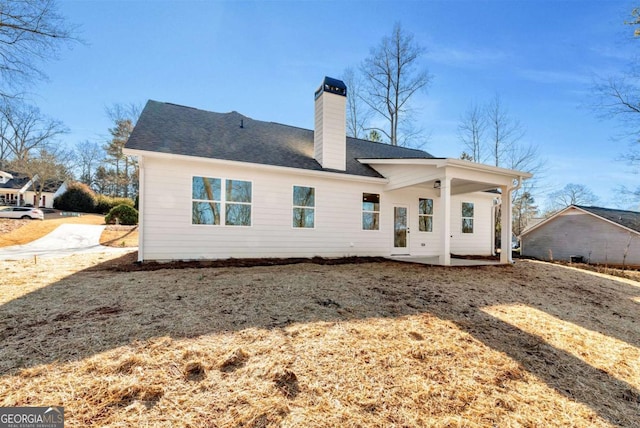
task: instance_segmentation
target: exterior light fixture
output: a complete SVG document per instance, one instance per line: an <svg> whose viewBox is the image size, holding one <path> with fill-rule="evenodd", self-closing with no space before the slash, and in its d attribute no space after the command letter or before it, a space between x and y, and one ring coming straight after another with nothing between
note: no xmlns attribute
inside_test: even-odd
<svg viewBox="0 0 640 428"><path fill-rule="evenodd" d="M436 189L442 188L441 187L441 180L435 180L434 182L434 186L432 186Z"/></svg>

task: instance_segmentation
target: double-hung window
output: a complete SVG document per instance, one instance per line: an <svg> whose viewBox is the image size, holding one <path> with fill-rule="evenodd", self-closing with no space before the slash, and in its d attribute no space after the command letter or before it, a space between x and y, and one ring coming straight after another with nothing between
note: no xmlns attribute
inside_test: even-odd
<svg viewBox="0 0 640 428"><path fill-rule="evenodd" d="M380 194L363 193L362 204L362 230L379 230L380 202Z"/></svg>
<svg viewBox="0 0 640 428"><path fill-rule="evenodd" d="M315 188L302 186L293 186L293 199L292 226L295 228L315 228Z"/></svg>
<svg viewBox="0 0 640 428"><path fill-rule="evenodd" d="M462 202L462 209L461 213L462 217L462 233L474 233L474 204L467 202Z"/></svg>
<svg viewBox="0 0 640 428"><path fill-rule="evenodd" d="M433 232L433 199L421 198L419 200L419 231L424 232Z"/></svg>
<svg viewBox="0 0 640 428"><path fill-rule="evenodd" d="M203 177L192 177L192 224L239 226L251 226L252 198L252 183L248 181Z"/></svg>

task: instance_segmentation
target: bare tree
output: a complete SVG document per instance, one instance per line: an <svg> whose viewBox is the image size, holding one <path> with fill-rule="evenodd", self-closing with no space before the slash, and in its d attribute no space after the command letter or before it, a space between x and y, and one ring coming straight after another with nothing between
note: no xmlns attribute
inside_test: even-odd
<svg viewBox="0 0 640 428"><path fill-rule="evenodd" d="M495 166L511 167L506 164L508 155L524 136L525 132L523 127L519 120L512 117L502 102L500 95L496 94L492 100L487 105L486 110L487 124L489 139L490 158Z"/></svg>
<svg viewBox="0 0 640 428"><path fill-rule="evenodd" d="M513 224L512 231L518 237L526 227L531 219L535 217L538 213L538 208L533 197L530 193L525 191L520 194L519 196L514 199L512 207L513 217Z"/></svg>
<svg viewBox="0 0 640 428"><path fill-rule="evenodd" d="M388 122L388 129L373 127L367 130L374 129L386 136L391 145L397 145L404 140L399 134L403 127L410 124L405 121L412 111L410 101L414 94L427 88L432 79L427 71L419 66L419 60L425 49L415 42L412 34L405 32L400 24L396 23L390 36L384 37L378 46L371 49L369 57L365 59L361 68L366 85L366 91L362 98L370 108ZM409 130L405 138L409 137L416 132Z"/></svg>
<svg viewBox="0 0 640 428"><path fill-rule="evenodd" d="M0 115L0 170L5 169L7 163L10 159L11 155L11 150L8 143L8 138L4 137L9 135L9 127L7 121L1 119Z"/></svg>
<svg viewBox="0 0 640 428"><path fill-rule="evenodd" d="M563 189L553 192L548 195L549 203L549 211L556 211L571 205L592 205L598 202L599 198L586 186L581 184L569 183Z"/></svg>
<svg viewBox="0 0 640 428"><path fill-rule="evenodd" d="M487 118L483 108L475 103L470 105L461 118L458 127L458 137L463 143L466 149L464 153L467 156L462 159L483 163L485 159L483 154L485 150L484 144L485 134L487 127Z"/></svg>
<svg viewBox="0 0 640 428"><path fill-rule="evenodd" d="M371 115L370 111L367 107L362 99L362 82L361 77L353 68L347 68L343 73L342 78L347 87L348 92L346 109L347 113L346 125L347 131L347 136L358 138L366 138L366 128Z"/></svg>
<svg viewBox="0 0 640 428"><path fill-rule="evenodd" d="M541 158L538 147L534 144L523 142L525 133L524 128L520 121L510 115L499 94L496 94L493 99L484 106L472 104L462 116L458 128L458 135L465 148L463 159L481 163L489 163L495 166L531 172L539 178L544 169L544 162ZM532 183L536 180L528 180L528 184ZM531 192L531 187L527 191Z"/></svg>
<svg viewBox="0 0 640 428"><path fill-rule="evenodd" d="M23 160L28 158L31 151L37 148L45 147L59 136L67 132L61 122L49 118L43 115L37 107L32 106L13 100L10 102L5 102L0 105L0 130L2 130L0 137L2 144L6 146L10 152L9 157Z"/></svg>
<svg viewBox="0 0 640 428"><path fill-rule="evenodd" d="M114 122L128 120L135 126L143 108L142 104L134 103L130 103L126 104L120 103L116 103L112 105L105 107L105 112L108 118Z"/></svg>
<svg viewBox="0 0 640 428"><path fill-rule="evenodd" d="M540 154L537 146L523 141L525 131L520 121L510 115L498 93L483 107L472 104L462 117L458 128L459 136L465 147L473 153L463 152L462 159L482 163L486 162L498 167L530 172L535 176L531 179L527 180L516 190L511 193L513 216L512 230L517 234L522 231L537 210L533 195L537 184L542 178L545 167L545 163ZM499 212L496 216L496 231L498 236L501 229ZM501 209L499 205L497 210Z"/></svg>
<svg viewBox="0 0 640 428"><path fill-rule="evenodd" d="M14 97L20 91L22 86L35 80L44 78L45 74L39 66L42 61L56 58L62 46L67 45L77 40L74 35L75 28L69 25L58 11L55 0L0 0L0 75L2 83L0 85L0 97Z"/></svg>
<svg viewBox="0 0 640 428"><path fill-rule="evenodd" d="M636 57L630 64L628 68L618 75L612 76L598 77L592 87L592 96L589 101L588 105L600 119L615 119L621 127L617 135L612 135L612 139L619 141L629 141L629 149L621 154L619 160L625 162L631 167L632 171L637 172L640 166L640 87L638 83L640 79L640 66ZM636 38L640 36L640 8L634 8L631 12L632 19L624 23L635 27L634 34ZM640 199L640 189L629 189L622 184L617 190L623 198L634 200Z"/></svg>
<svg viewBox="0 0 640 428"><path fill-rule="evenodd" d="M78 169L80 170L79 181L91 187L93 187L95 183L95 176L97 167L102 161L104 157L104 151L100 145L96 142L84 141L76 145L75 151L75 155L77 162Z"/></svg>

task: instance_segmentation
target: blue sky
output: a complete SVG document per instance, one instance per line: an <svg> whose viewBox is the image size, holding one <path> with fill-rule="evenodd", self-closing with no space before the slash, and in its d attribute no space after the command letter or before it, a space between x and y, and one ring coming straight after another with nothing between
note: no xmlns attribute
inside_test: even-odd
<svg viewBox="0 0 640 428"><path fill-rule="evenodd" d="M434 77L430 89L414 98L419 111L415 118L430 135L425 149L438 157L458 157L464 148L456 133L461 116L471 102L486 103L498 92L511 115L521 121L527 133L522 142L536 144L547 166L536 200L544 206L545 194L569 183L586 184L600 199L600 206L640 209L617 196L613 190L623 183L630 187L640 186L640 176L632 174L624 163L616 160L628 144L610 139L621 132L612 121L600 121L588 107L594 77L620 73L640 46L640 41L630 40L633 29L623 24L634 5L626 0L581 1L542 0L406 1L77 1L61 0L59 11L80 28L80 36L86 43L62 52L59 60L45 65L49 80L33 88L35 102L44 113L64 122L71 132L63 138L70 146L82 141L106 141L110 124L104 108L118 102L142 104L149 98L219 112L236 111L258 120L272 121L313 129L313 93L325 75L339 77L347 67L357 67L384 35L388 35L396 21L428 50L421 61Z"/></svg>

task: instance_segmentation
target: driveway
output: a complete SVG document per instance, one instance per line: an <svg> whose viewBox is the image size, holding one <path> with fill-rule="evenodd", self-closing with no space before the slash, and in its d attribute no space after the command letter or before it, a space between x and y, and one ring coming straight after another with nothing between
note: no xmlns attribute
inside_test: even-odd
<svg viewBox="0 0 640 428"><path fill-rule="evenodd" d="M100 237L105 226L76 224L63 224L47 235L28 244L0 248L0 260L17 260L36 256L45 258L54 257L61 257L73 254L79 254L109 252L114 252L125 253L137 250L137 247L131 248L116 248L99 245Z"/></svg>

